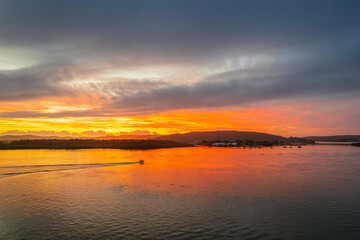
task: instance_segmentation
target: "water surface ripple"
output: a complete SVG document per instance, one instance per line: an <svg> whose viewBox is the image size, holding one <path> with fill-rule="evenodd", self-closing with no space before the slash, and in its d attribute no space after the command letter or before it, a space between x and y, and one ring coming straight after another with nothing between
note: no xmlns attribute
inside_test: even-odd
<svg viewBox="0 0 360 240"><path fill-rule="evenodd" d="M41 240L48 239L244 239L261 240L299 239L355 240L360 238L360 148L348 146L307 146L301 149L266 148L258 149L196 147L192 148L150 150L146 151L108 150L22 150L0 151L0 239L12 240L35 239ZM145 159L145 165L135 164L141 159Z"/></svg>

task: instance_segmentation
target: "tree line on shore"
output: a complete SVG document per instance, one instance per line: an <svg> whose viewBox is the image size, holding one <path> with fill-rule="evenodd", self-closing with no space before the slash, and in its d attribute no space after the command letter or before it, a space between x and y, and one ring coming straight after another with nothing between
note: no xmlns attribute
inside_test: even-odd
<svg viewBox="0 0 360 240"><path fill-rule="evenodd" d="M70 139L66 140L60 139L43 139L41 140L22 140L7 142L2 142L0 145L0 149L92 149L96 148L107 149L135 149L142 150L149 149L168 148L185 147L192 146L191 144L181 143L173 141L163 140L131 140L133 139L125 140L106 140L84 139Z"/></svg>

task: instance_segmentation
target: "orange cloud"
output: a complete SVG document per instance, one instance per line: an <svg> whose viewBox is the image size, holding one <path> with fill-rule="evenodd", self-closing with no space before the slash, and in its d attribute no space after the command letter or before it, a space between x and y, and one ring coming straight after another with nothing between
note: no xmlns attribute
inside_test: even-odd
<svg viewBox="0 0 360 240"><path fill-rule="evenodd" d="M351 133L351 128L347 129L343 123L344 119L336 113L316 112L318 106L311 103L303 104L272 105L259 107L223 110L224 111L210 111L190 110L170 111L165 113L140 116L118 117L77 117L55 118L32 118L0 119L0 133L13 130L24 131L67 131L73 133L82 133L86 131L105 131L109 134L120 134L136 132L150 132L162 134L184 133L194 131L225 130L257 131L282 135L287 136L299 136L319 134L332 134L338 132L347 132ZM77 103L81 104L81 100Z"/></svg>

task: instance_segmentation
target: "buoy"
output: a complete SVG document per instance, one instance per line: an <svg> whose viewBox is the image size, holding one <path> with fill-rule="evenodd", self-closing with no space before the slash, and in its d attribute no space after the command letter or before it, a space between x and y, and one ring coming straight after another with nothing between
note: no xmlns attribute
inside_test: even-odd
<svg viewBox="0 0 360 240"><path fill-rule="evenodd" d="M144 160L140 160L139 162L140 164L144 164Z"/></svg>

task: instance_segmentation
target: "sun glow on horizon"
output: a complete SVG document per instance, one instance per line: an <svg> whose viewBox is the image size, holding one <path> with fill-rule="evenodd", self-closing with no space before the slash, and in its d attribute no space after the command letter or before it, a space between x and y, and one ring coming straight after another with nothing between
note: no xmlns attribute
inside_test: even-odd
<svg viewBox="0 0 360 240"><path fill-rule="evenodd" d="M82 135L87 131L102 131L109 135L119 135L122 133L144 132L164 135L197 131L233 130L263 132L273 134L288 136L298 136L311 135L321 131L325 134L330 132L324 131L323 126L324 124L322 115L317 119L311 118L311 122L305 120L314 113L306 112L307 107L299 108L290 117L288 114L289 109L283 108L259 108L217 111L205 111L185 110L173 111L149 115L118 117L72 117L40 118L18 118L8 119L0 118L0 133L4 133L15 130L23 132L32 131L51 131L60 132L65 131Z"/></svg>
<svg viewBox="0 0 360 240"><path fill-rule="evenodd" d="M0 12L0 134L17 130L21 132L51 131L81 134L92 131L103 131L109 134L148 132L160 134L184 133L193 131L236 130L264 132L286 136L359 134L360 125L359 96L360 89L359 52L360 42L357 38L360 32L357 8L343 3L315 4L310 9L308 4L285 2L279 12L278 5L270 4L260 11L254 4L241 1L205 4L199 2L167 1L159 5L155 2L141 1L136 4L127 3L93 2L84 4L56 1L50 4L5 1ZM303 7L309 17L304 17Z"/></svg>

